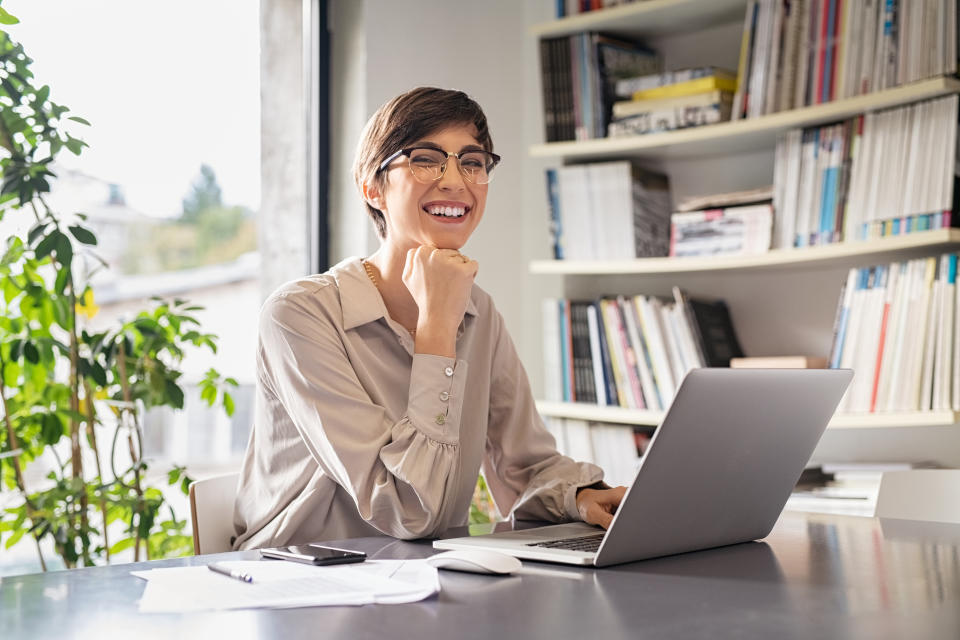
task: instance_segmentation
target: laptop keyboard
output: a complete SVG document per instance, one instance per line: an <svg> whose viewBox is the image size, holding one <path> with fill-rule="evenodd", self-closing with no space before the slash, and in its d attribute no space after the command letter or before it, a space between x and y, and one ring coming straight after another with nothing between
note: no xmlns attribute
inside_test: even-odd
<svg viewBox="0 0 960 640"><path fill-rule="evenodd" d="M579 537L545 541L534 543L528 543L527 546L569 550L585 552L596 552L598 549L605 535L604 533L598 533Z"/></svg>

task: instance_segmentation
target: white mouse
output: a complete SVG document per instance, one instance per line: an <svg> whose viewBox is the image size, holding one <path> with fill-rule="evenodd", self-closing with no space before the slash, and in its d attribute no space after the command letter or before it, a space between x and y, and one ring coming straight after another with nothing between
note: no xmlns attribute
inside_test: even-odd
<svg viewBox="0 0 960 640"><path fill-rule="evenodd" d="M476 549L474 550L454 550L434 555L426 559L427 564L440 569L452 570L485 574L508 575L520 569L522 565L517 558L494 551Z"/></svg>

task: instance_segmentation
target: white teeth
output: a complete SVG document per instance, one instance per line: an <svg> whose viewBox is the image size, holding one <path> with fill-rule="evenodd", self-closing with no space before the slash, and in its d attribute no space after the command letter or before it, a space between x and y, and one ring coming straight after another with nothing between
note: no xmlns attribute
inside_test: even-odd
<svg viewBox="0 0 960 640"><path fill-rule="evenodd" d="M466 208L443 206L431 206L426 209L432 215L441 215L445 217L460 217L466 214Z"/></svg>

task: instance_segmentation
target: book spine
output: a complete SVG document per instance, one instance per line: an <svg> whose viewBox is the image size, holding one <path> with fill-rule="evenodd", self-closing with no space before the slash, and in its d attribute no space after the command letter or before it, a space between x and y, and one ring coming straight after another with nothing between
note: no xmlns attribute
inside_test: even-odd
<svg viewBox="0 0 960 640"><path fill-rule="evenodd" d="M594 386L596 394L596 401L599 406L606 406L611 404L607 395L607 388L604 376L604 368L603 359L601 351L601 342L599 324L599 320L596 305L591 303L587 307L587 315L588 323L592 370L594 378Z"/></svg>
<svg viewBox="0 0 960 640"><path fill-rule="evenodd" d="M889 270L889 277L885 295L881 318L881 322L876 359L875 360L873 381L871 389L869 408L870 413L876 411L882 367L887 344L887 335L890 322L890 315L900 271L898 263L892 263Z"/></svg>
<svg viewBox="0 0 960 640"><path fill-rule="evenodd" d="M577 402L596 403L597 399L593 375L587 311L585 303L571 302L570 304L572 343L574 361L575 383L575 398Z"/></svg>
<svg viewBox="0 0 960 640"><path fill-rule="evenodd" d="M687 128L719 123L730 119L731 107L729 102L726 101L711 105L678 106L671 108L638 113L610 122L607 128L608 137L616 137L646 134Z"/></svg>
<svg viewBox="0 0 960 640"><path fill-rule="evenodd" d="M556 106L554 102L556 94L553 84L555 74L551 52L551 40L543 39L539 41L539 50L541 73L541 84L544 113L545 138L548 143L558 140L556 128Z"/></svg>
<svg viewBox="0 0 960 640"><path fill-rule="evenodd" d="M560 308L563 379L564 383L563 398L565 402L575 402L574 370L572 347L572 333L570 317L570 308L569 301L565 300L559 301Z"/></svg>
<svg viewBox="0 0 960 640"><path fill-rule="evenodd" d="M629 386L630 395L632 399L631 408L645 409L646 405L640 384L637 357L628 335L625 316L623 308L625 303L623 297L619 296L611 306L614 311L620 343L625 357L624 367L626 380Z"/></svg>
<svg viewBox="0 0 960 640"><path fill-rule="evenodd" d="M558 178L556 169L550 168L545 171L546 179L547 191L550 214L549 230L553 255L554 259L559 260L564 259L563 243L563 233L562 214L560 204Z"/></svg>
<svg viewBox="0 0 960 640"><path fill-rule="evenodd" d="M597 316L597 327L598 339L605 390L606 403L610 406L619 406L619 395L613 368L613 364L609 349L606 326L602 303L602 300L598 300L592 305Z"/></svg>

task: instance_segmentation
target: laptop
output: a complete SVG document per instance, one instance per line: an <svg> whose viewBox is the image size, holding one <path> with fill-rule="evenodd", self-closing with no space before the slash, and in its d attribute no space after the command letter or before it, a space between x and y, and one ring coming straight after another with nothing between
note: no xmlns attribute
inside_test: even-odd
<svg viewBox="0 0 960 640"><path fill-rule="evenodd" d="M689 371L656 432L608 530L580 522L434 541L433 546L439 549L487 549L525 559L599 567L756 540L768 536L852 378L852 369L742 369L708 368Z"/></svg>

